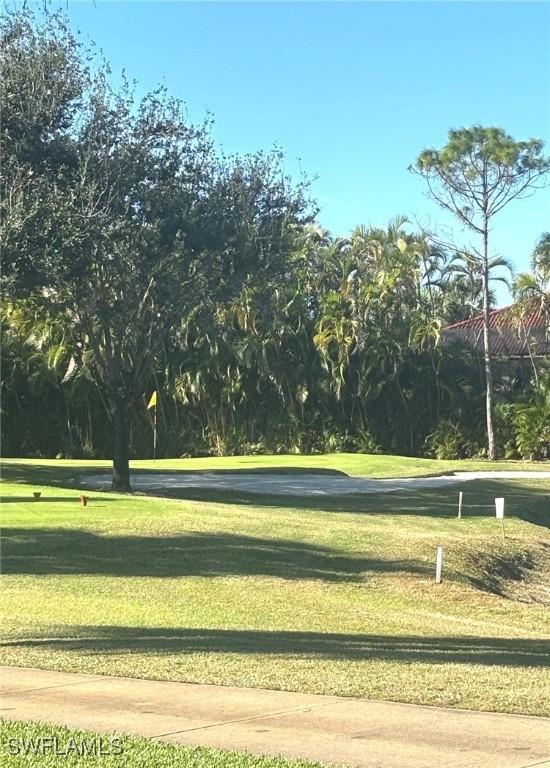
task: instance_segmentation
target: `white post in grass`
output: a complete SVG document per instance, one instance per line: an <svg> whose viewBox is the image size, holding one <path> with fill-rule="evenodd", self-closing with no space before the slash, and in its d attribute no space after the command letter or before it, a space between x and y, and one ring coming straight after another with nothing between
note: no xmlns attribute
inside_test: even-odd
<svg viewBox="0 0 550 768"><path fill-rule="evenodd" d="M504 498L495 498L495 502L496 518L500 521L501 525L502 537L503 541L505 540L504 521L504 505L505 501Z"/></svg>
<svg viewBox="0 0 550 768"><path fill-rule="evenodd" d="M459 492L458 511L458 519L461 519L462 513L463 496L463 492L461 491Z"/></svg>
<svg viewBox="0 0 550 768"><path fill-rule="evenodd" d="M441 583L442 579L443 552L443 546L438 546L436 550L436 575L435 580L436 584Z"/></svg>

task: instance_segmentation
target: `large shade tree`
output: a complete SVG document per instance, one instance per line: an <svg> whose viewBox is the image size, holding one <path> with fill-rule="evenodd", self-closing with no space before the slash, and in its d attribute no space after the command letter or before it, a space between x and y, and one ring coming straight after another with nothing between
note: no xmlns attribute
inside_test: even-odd
<svg viewBox="0 0 550 768"><path fill-rule="evenodd" d="M429 148L421 152L411 169L426 181L430 195L441 207L454 215L466 229L478 236L480 243L478 247L472 247L471 254L481 281L484 328L484 358L486 385L486 410L488 457L493 460L497 454L493 413L493 373L489 322L490 304L491 255L489 239L493 218L512 201L526 196L543 183L550 168L550 159L543 154L543 144L541 140L516 141L500 128L476 126L449 131L448 143L440 149Z"/></svg>
<svg viewBox="0 0 550 768"><path fill-rule="evenodd" d="M190 126L181 104L160 89L137 101L127 83L117 92L110 85L107 67L90 57L57 14L40 21L26 10L2 18L2 142L3 146L1 243L4 257L3 292L11 301L31 301L39 314L63 320L72 351L72 366L86 371L101 392L113 429L113 489L129 489L129 433L133 410L142 399L156 357L178 338L178 329L191 318L203 320L219 301L235 296L250 277L282 273L297 230L309 216L304 184L292 186L282 172L278 153L241 158L217 158L206 125Z"/></svg>

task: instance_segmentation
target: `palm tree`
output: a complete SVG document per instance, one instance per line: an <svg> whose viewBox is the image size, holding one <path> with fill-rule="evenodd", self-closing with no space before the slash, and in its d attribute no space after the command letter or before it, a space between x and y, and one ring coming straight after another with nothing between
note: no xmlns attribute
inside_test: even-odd
<svg viewBox="0 0 550 768"><path fill-rule="evenodd" d="M550 231L542 235L531 257L531 273L519 273L514 283L514 296L520 302L527 302L532 305L534 299L544 314L550 310Z"/></svg>
<svg viewBox="0 0 550 768"><path fill-rule="evenodd" d="M518 307L518 315L521 331L525 338L531 358L535 380L538 384L538 372L532 355L529 334L525 323L527 316L535 311L539 314L543 325L544 341L547 347L550 342L550 232L546 232L541 237L533 252L531 259L531 272L520 273L514 281L513 290Z"/></svg>

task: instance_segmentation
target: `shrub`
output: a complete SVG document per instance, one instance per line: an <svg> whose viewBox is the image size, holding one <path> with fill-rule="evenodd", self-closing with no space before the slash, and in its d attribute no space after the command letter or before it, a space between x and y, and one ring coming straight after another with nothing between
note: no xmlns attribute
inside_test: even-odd
<svg viewBox="0 0 550 768"><path fill-rule="evenodd" d="M426 439L425 444L425 448L427 455L440 459L457 459L470 457L477 452L477 446L466 438L457 424L453 424L450 420L440 420L437 424L435 429Z"/></svg>
<svg viewBox="0 0 550 768"><path fill-rule="evenodd" d="M499 447L499 454L503 455L505 459L511 459L518 458L520 454L518 450L516 436L516 429L514 417L515 404L508 402L499 402L495 409L495 424L497 439L497 444Z"/></svg>
<svg viewBox="0 0 550 768"><path fill-rule="evenodd" d="M550 453L550 376L540 381L533 389L533 396L529 402L514 406L514 421L517 447L522 457L529 460L547 458Z"/></svg>

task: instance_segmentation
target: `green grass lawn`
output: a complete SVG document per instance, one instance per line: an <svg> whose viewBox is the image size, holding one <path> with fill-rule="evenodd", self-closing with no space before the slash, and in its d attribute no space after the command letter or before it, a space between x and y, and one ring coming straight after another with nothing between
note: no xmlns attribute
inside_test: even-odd
<svg viewBox="0 0 550 768"><path fill-rule="evenodd" d="M320 768L320 764L302 760L289 760L278 757L264 757L236 752L198 747L175 746L143 738L135 738L120 734L108 735L30 722L20 723L0 720L0 765L4 768L57 768L61 765L71 768L157 768L163 766L174 768ZM46 743L46 739L57 739L56 750L67 754L55 754L54 748ZM79 755L84 750L87 746L89 754ZM101 749L105 754L93 754ZM33 749L43 753L33 755Z"/></svg>
<svg viewBox="0 0 550 768"><path fill-rule="evenodd" d="M67 465L14 463L4 466L3 501L1 663L82 672L303 691L550 716L550 482L477 481L459 486L465 495L462 521L456 519L457 488L316 499L225 494L226 504L211 492L194 490L194 499L163 499L93 492L87 509L80 506L77 490L52 484L68 482ZM494 496L507 499L506 541L494 516ZM435 546L445 546L444 583L433 584ZM81 462L68 466L73 475L83 473ZM41 501L32 501L32 490L42 490Z"/></svg>

